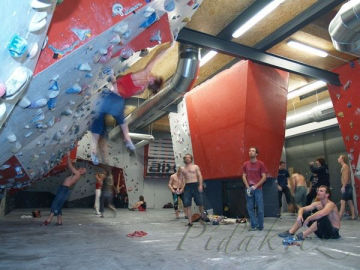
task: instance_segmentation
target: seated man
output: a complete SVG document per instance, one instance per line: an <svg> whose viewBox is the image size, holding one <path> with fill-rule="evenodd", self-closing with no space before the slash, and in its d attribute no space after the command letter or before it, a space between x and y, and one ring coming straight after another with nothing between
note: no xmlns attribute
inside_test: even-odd
<svg viewBox="0 0 360 270"><path fill-rule="evenodd" d="M296 237L297 240L303 240L312 233L315 233L319 238L324 239L337 239L341 236L339 235L340 223L340 218L339 213L337 207L334 202L329 199L330 195L330 190L328 186L322 185L317 189L317 200L311 204L307 206L300 208L298 212L298 216L296 221L290 230L284 232L279 234L280 237L286 237L293 236L296 232L301 226L309 226L304 232L297 233ZM314 210L318 210L313 214L310 212Z"/></svg>
<svg viewBox="0 0 360 270"><path fill-rule="evenodd" d="M140 195L142 196L139 196L139 201L134 204L132 208L128 209L133 211L137 210L142 211L146 211L146 203L144 199L144 196Z"/></svg>

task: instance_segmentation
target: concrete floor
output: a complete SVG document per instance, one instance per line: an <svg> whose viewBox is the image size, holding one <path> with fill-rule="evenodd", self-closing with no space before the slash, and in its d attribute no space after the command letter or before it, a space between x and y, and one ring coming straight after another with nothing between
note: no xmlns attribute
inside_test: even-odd
<svg viewBox="0 0 360 270"><path fill-rule="evenodd" d="M341 239L321 241L315 237L308 239L300 246L283 247L277 233L288 228L295 220L295 216L284 216L280 219L265 218L265 229L261 232L248 232L246 224L228 225L204 225L197 223L190 229L184 225L188 222L184 219L175 220L172 209L154 210L150 209L146 212L132 212L125 209L120 209L116 218L113 218L110 211L106 212L105 218L96 217L91 209L64 209L64 226L40 226L44 218L31 219L21 218L22 215L30 215L31 209L17 209L0 219L0 269L139 269L253 269L328 269L360 269L360 238L359 221L345 220L342 224ZM146 231L149 235L139 238L130 238L126 235L136 230ZM42 215L48 213L48 209L42 209Z"/></svg>

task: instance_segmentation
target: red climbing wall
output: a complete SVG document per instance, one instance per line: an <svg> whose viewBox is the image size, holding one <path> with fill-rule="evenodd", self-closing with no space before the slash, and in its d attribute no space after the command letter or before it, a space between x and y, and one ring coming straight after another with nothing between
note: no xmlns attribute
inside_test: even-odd
<svg viewBox="0 0 360 270"><path fill-rule="evenodd" d="M360 66L358 62L352 62L350 65L346 64L334 70L332 70L340 75L340 80L343 85L344 86L340 87L329 85L329 91L334 107L347 152L349 155L351 161L351 165L354 173L360 173L360 168L356 168L359 161L360 147L360 83L359 79L360 71ZM360 208L360 177L355 175L355 187L357 198L357 204L359 210Z"/></svg>
<svg viewBox="0 0 360 270"><path fill-rule="evenodd" d="M253 63L249 61L242 61L229 69L222 72L185 95L192 144L195 162L201 167L204 179L239 178L242 174L242 163L248 159L248 150L250 146L257 146L260 152L258 158L264 162L271 176L276 176L279 162L284 141L286 113L288 73L283 71Z"/></svg>

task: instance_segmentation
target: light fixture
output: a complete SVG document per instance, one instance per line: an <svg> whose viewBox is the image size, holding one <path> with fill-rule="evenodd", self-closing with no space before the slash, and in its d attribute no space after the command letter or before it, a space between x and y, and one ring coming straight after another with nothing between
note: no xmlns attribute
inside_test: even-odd
<svg viewBox="0 0 360 270"><path fill-rule="evenodd" d="M263 8L245 23L238 28L232 35L233 38L237 38L244 34L246 32L252 27L256 24L262 19L270 13L280 5L285 0L273 0L267 5Z"/></svg>
<svg viewBox="0 0 360 270"><path fill-rule="evenodd" d="M321 88L326 86L327 84L326 82L322 81L316 81L302 87L289 92L288 93L287 98L288 100L299 96L307 94Z"/></svg>
<svg viewBox="0 0 360 270"><path fill-rule="evenodd" d="M217 54L217 52L212 50L210 51L205 55L202 57L201 58L200 63L200 67L207 63L210 60Z"/></svg>
<svg viewBox="0 0 360 270"><path fill-rule="evenodd" d="M328 53L325 51L310 46L293 40L289 40L287 43L289 46L303 51L309 53L322 57L324 57L328 56Z"/></svg>

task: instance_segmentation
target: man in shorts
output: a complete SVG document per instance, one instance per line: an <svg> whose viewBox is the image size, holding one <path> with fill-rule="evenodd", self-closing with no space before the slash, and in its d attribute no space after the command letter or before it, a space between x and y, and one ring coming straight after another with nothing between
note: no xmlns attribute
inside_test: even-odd
<svg viewBox="0 0 360 270"><path fill-rule="evenodd" d="M183 177L185 182L184 195L184 199L183 203L186 216L187 216L189 221L188 226L192 226L192 216L191 211L192 199L193 197L195 202L199 209L201 215L205 214L204 213L203 200L203 180L202 175L200 169L198 165L192 164L193 158L191 154L186 154L183 159L185 166L181 169Z"/></svg>
<svg viewBox="0 0 360 270"><path fill-rule="evenodd" d="M350 169L348 165L348 157L345 155L340 155L338 159L338 162L341 166L341 195L340 218L342 218L345 211L345 203L347 202L349 206L351 214L351 219L354 220L355 218L355 213L353 199L353 189L351 183L351 173Z"/></svg>
<svg viewBox="0 0 360 270"><path fill-rule="evenodd" d="M80 178L82 175L86 173L86 169L85 168L81 168L77 169L73 166L71 161L70 158L70 153L68 153L67 158L68 166L72 173L72 174L65 179L63 183L58 189L55 197L51 205L51 212L49 217L44 221L43 225L47 225L50 224L54 216L57 216L57 221L56 225L62 225L62 209L63 205L67 198L69 192L69 188L75 184Z"/></svg>
<svg viewBox="0 0 360 270"><path fill-rule="evenodd" d="M315 233L319 238L324 239L336 239L340 238L339 232L340 226L340 216L336 204L330 200L330 187L321 184L317 191L317 200L311 204L307 206L303 207L299 209L297 219L294 224L289 230L279 234L280 237L290 237L294 235L303 225L309 227L304 231L297 234L296 237L297 240L303 240L312 233ZM314 213L310 212L314 210L318 210Z"/></svg>
<svg viewBox="0 0 360 270"><path fill-rule="evenodd" d="M305 206L306 205L306 201L307 189L306 181L303 175L299 173L296 172L292 174L291 178L292 184L291 186L292 190L291 189L292 194L294 194L295 203L297 208L298 209Z"/></svg>
<svg viewBox="0 0 360 270"><path fill-rule="evenodd" d="M172 174L169 181L168 186L172 193L176 218L179 218L179 212L180 212L178 208L179 201L179 197L183 202L184 198L183 195L185 184L181 170L181 167L179 167L176 173Z"/></svg>

